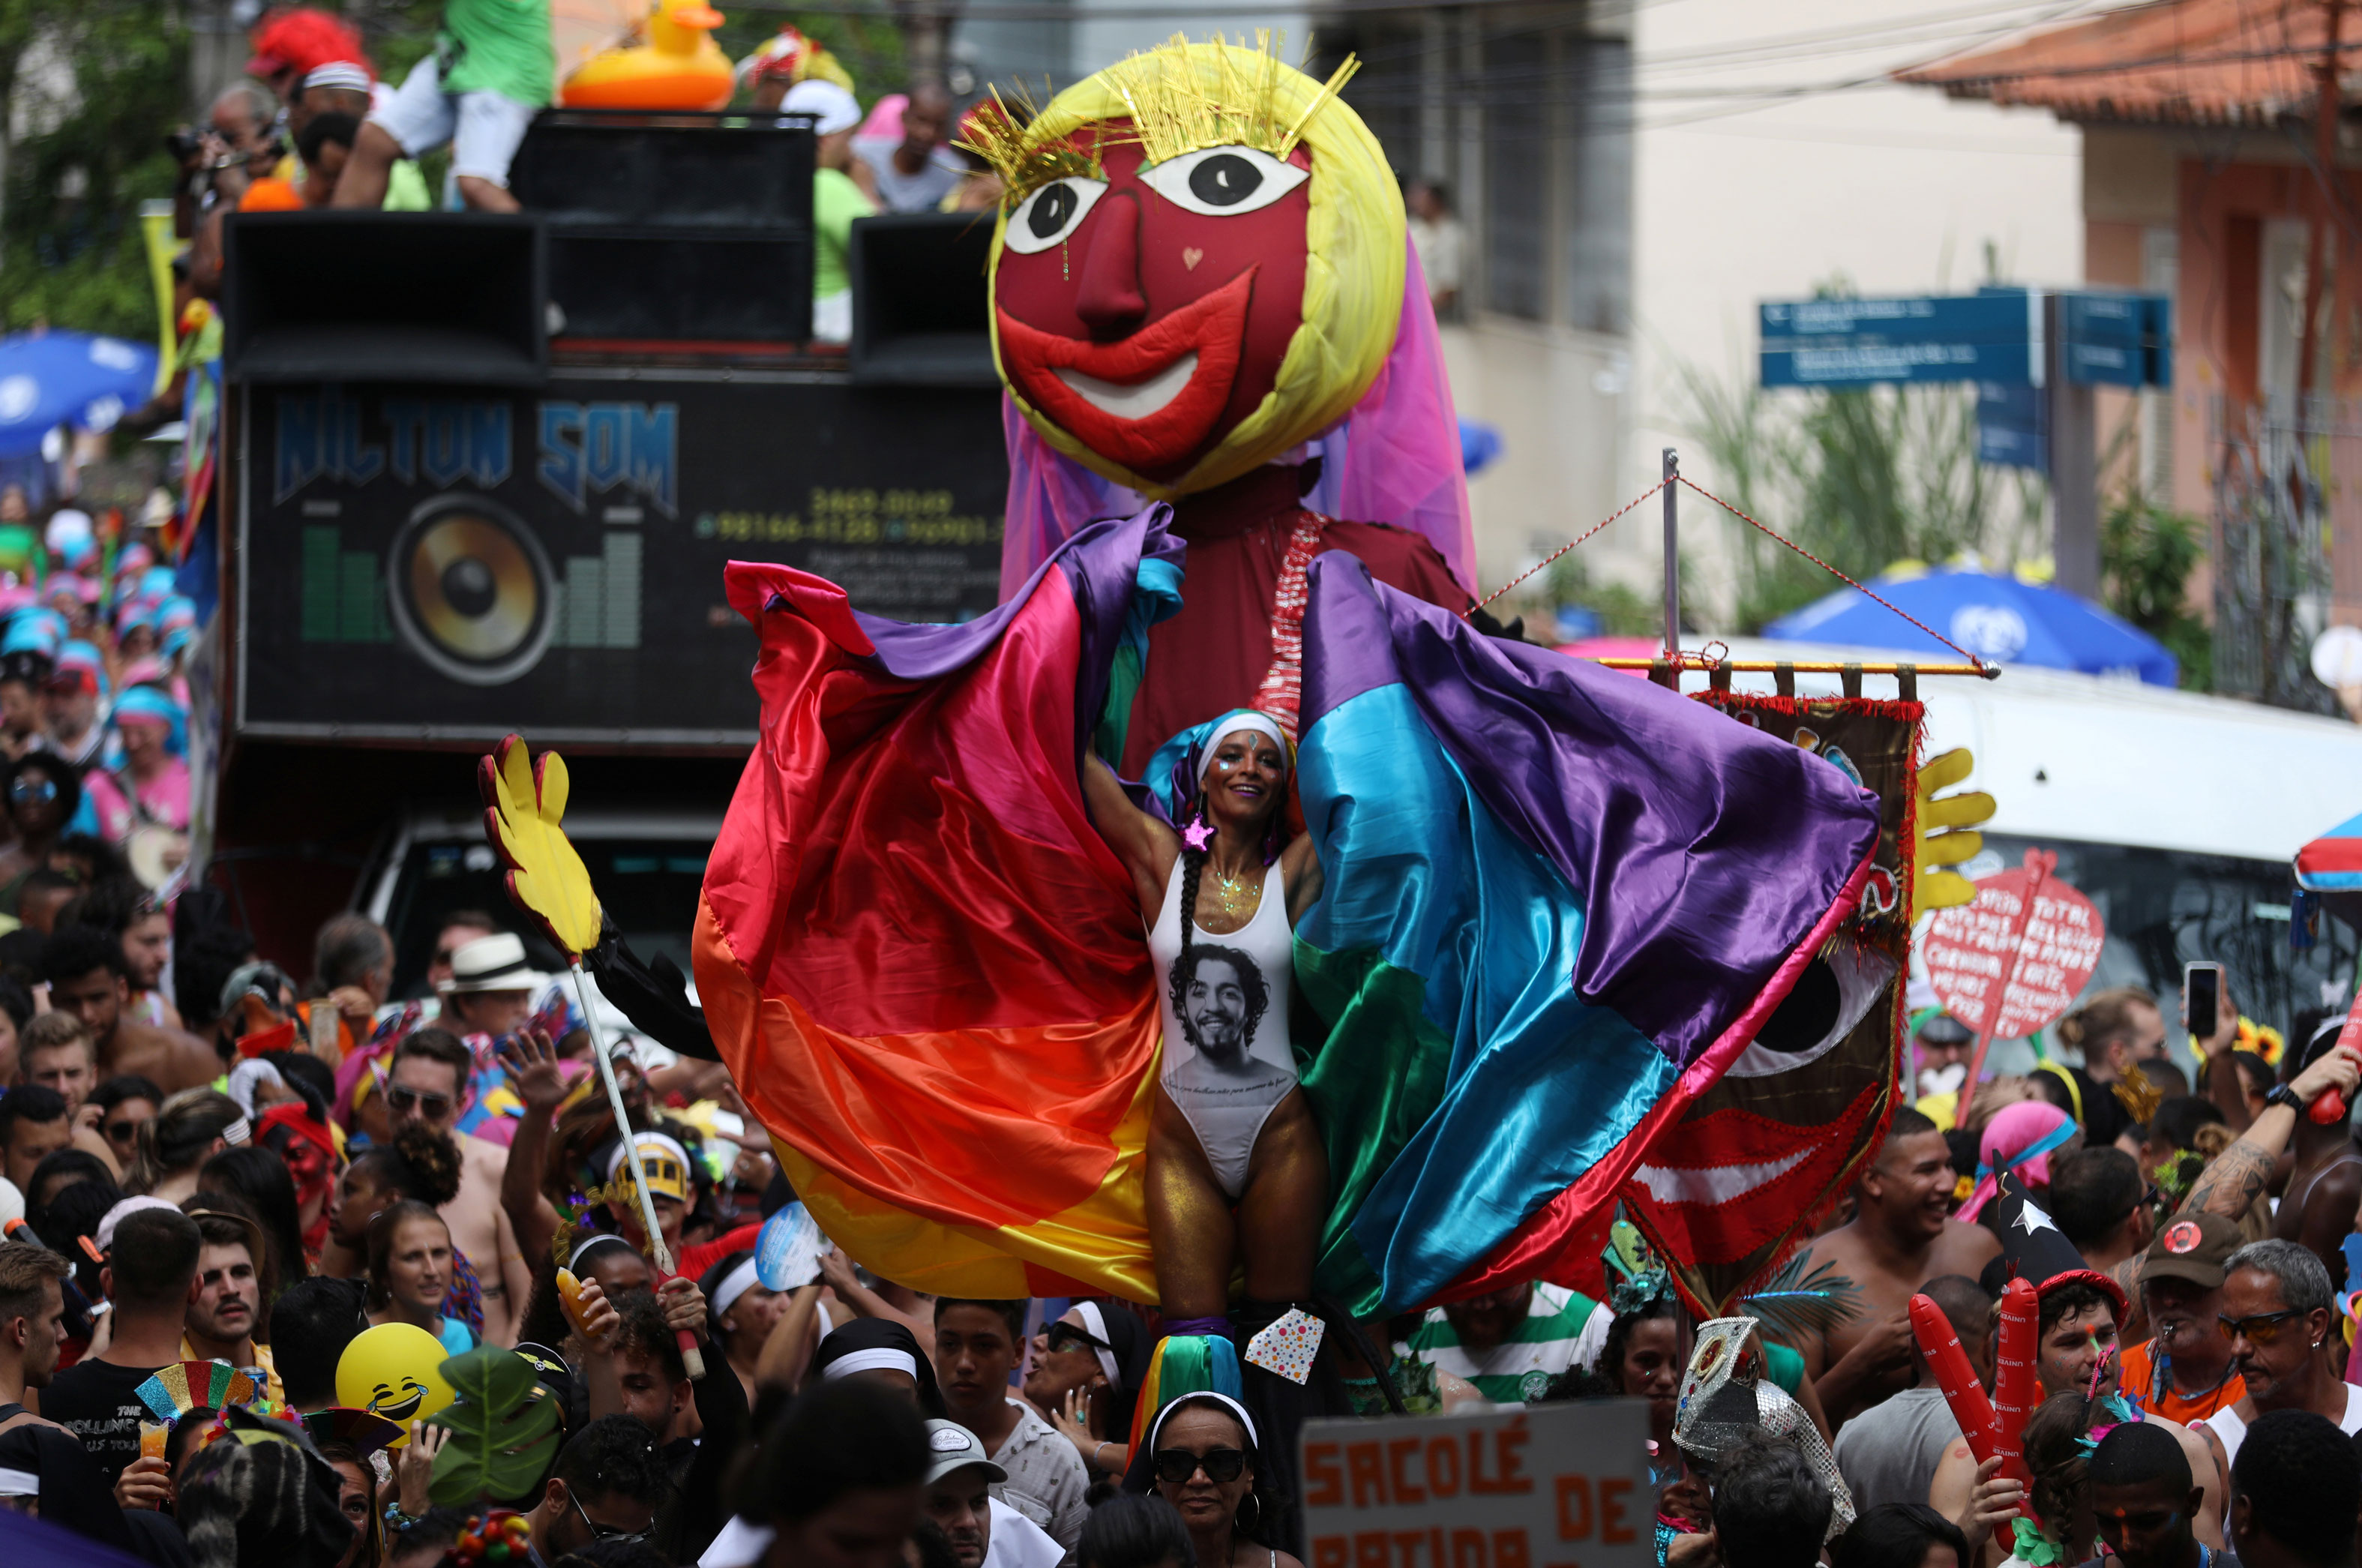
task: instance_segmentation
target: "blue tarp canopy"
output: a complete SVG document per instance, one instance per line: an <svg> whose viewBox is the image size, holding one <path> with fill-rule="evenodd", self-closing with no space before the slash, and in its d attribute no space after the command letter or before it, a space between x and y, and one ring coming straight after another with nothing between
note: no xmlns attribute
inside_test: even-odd
<svg viewBox="0 0 2362 1568"><path fill-rule="evenodd" d="M0 337L0 459L36 453L48 432L64 422L90 431L108 429L122 414L145 404L153 392L159 357L155 348L113 337L57 329Z"/></svg>
<svg viewBox="0 0 2362 1568"><path fill-rule="evenodd" d="M2106 610L2058 589L1971 569L1911 569L1891 571L1871 582L1878 593L1968 651L1992 662L2070 669L2095 675L2134 675L2146 683L2176 686L2179 667L2173 656L2157 640ZM1849 586L1764 627L1765 638L1873 647L1937 657L1956 657L1937 640Z"/></svg>

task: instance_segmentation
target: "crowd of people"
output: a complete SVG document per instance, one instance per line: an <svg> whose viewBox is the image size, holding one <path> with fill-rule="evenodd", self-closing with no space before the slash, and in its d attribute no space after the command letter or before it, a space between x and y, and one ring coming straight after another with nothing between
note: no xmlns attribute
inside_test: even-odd
<svg viewBox="0 0 2362 1568"><path fill-rule="evenodd" d="M170 915L135 881L102 867L0 947L2 1205L22 1209L0 1251L0 1502L143 1562L379 1567L478 1561L488 1539L545 1564L1295 1565L1302 1524L1253 1413L1215 1392L1142 1405L1161 1323L1128 1301L933 1299L823 1247L803 1278L768 1276L756 1241L793 1196L724 1068L618 1031L609 1047L626 1125L603 1093L590 1022L491 911L453 911L438 935L428 995L395 999L391 938L355 914L324 925L305 983ZM2222 1555L2278 1568L2347 1568L2362 1496L2362 1365L2323 1207L2356 1201L2330 1179L2356 1162L2351 1127L2302 1115L2325 1089L2355 1095L2362 1071L2323 1026L2252 1083L2239 1056L2257 1032L2229 1011L2200 1047L2213 1099L2180 1095L2152 999L2103 994L2070 1022L2083 1059L1899 1106L1849 1198L1811 1244L1802 1287L1827 1310L1799 1317L1751 1297L1703 1322L1663 1259L1619 1222L1593 1294L1539 1279L1399 1319L1336 1324L1342 1392L1355 1413L1400 1419L1523 1403L1628 1397L1648 1403L1660 1562L1674 1568L2040 1568L2114 1553L2133 1568L2205 1568ZM521 1358L559 1434L528 1478L455 1502L436 1493L437 1456L464 1431L352 1386L349 1350L389 1324L417 1334L445 1368L485 1346ZM1980 1386L1999 1392L2017 1354L2036 1392L2017 1457L1980 1452L1908 1313L1915 1296L1939 1311ZM2031 1345L2005 1346L2003 1287L2022 1277L2037 1296ZM216 991L198 1032L159 989L161 968ZM158 1377L217 1362L214 1396L202 1377L159 1419ZM1919 1020L1919 1067L1942 1087L1949 1030Z"/></svg>

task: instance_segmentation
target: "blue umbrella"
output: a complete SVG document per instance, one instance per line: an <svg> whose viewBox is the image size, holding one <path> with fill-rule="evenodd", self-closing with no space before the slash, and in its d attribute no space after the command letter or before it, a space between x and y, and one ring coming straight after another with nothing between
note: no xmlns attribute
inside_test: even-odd
<svg viewBox="0 0 2362 1568"><path fill-rule="evenodd" d="M2178 661L2155 639L2104 609L2060 590L1976 569L1937 569L1893 571L1871 582L1879 594L1965 649L1992 662L2072 669L2097 675L2136 675L2144 682L2169 687L2177 685ZM1849 586L1763 628L1766 638L1856 646L1957 657L1939 642Z"/></svg>
<svg viewBox="0 0 2362 1568"><path fill-rule="evenodd" d="M0 458L38 452L47 432L68 421L84 429L104 430L124 413L146 403L152 392L157 368L157 349L123 339L52 329L39 334L17 334L0 341Z"/></svg>

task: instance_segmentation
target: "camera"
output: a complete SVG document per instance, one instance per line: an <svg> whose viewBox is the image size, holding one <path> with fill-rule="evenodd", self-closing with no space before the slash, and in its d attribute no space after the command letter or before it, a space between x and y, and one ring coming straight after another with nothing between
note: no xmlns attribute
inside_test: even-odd
<svg viewBox="0 0 2362 1568"><path fill-rule="evenodd" d="M204 149L204 134L193 125L182 125L167 133L162 139L165 149L177 161L185 164L196 159Z"/></svg>

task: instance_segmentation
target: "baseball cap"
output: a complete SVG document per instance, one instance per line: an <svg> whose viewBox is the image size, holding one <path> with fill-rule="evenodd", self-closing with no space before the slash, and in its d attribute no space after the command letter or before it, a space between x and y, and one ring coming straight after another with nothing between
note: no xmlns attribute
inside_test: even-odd
<svg viewBox="0 0 2362 1568"><path fill-rule="evenodd" d="M925 1482L931 1485L955 1472L971 1467L981 1467L992 1482L1003 1482L1009 1478L1004 1468L994 1463L974 1433L960 1424L945 1419L929 1419L926 1424L930 1452L930 1467Z"/></svg>
<svg viewBox="0 0 2362 1568"><path fill-rule="evenodd" d="M2210 1212L2178 1215L2162 1226L2143 1256L2140 1279L2172 1278L2186 1280L2205 1289L2218 1288L2224 1282L2226 1259L2242 1244L2241 1231L2234 1222Z"/></svg>

